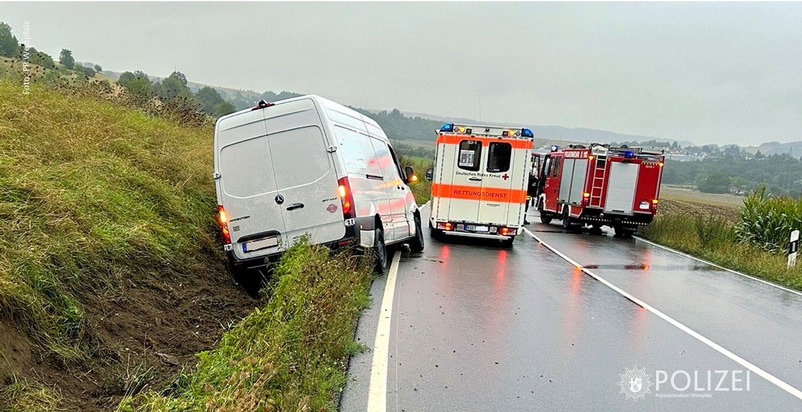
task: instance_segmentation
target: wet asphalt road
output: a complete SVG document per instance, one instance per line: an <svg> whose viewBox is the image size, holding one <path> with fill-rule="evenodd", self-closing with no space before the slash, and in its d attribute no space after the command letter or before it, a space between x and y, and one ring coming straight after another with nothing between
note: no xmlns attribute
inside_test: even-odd
<svg viewBox="0 0 802 412"><path fill-rule="evenodd" d="M386 403L388 411L622 410L802 410L801 400L576 268L527 234L516 239L514 248L506 250L486 241L458 240L443 243L430 238L422 255L403 254L397 276L390 337ZM606 235L565 233L556 224L540 225L532 212L528 228L539 238L607 281L793 387L802 389L802 296L680 256L636 239L621 239ZM351 359L348 384L340 405L343 411L359 411L367 409L372 356L369 350ZM386 278L378 278L373 286L374 305L361 319L356 338L372 349ZM649 376L650 392L636 402L621 391L622 374L636 366ZM656 382L660 375L664 380L658 389ZM673 388L669 378L675 376Z"/></svg>

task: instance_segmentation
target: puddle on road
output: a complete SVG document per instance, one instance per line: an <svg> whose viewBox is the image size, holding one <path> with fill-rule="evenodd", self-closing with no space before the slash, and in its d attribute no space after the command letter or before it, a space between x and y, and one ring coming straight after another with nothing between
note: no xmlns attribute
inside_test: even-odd
<svg viewBox="0 0 802 412"><path fill-rule="evenodd" d="M638 264L632 265L610 264L603 264L599 265L593 264L588 265L583 265L583 268L589 269L612 270L651 270L674 271L698 271L702 270L707 271L721 271L724 269L709 265L656 265Z"/></svg>

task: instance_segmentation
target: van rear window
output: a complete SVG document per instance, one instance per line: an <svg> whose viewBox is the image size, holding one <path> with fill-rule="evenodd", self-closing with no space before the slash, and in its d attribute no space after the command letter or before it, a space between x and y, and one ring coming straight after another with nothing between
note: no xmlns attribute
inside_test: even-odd
<svg viewBox="0 0 802 412"><path fill-rule="evenodd" d="M481 158L481 142L473 140L464 140L460 142L458 157L458 167L465 170L474 171L479 171L480 167L479 165Z"/></svg>
<svg viewBox="0 0 802 412"><path fill-rule="evenodd" d="M489 144L489 150L487 168L487 172L495 173L499 173L508 171L510 167L512 148L510 143L502 142L493 142Z"/></svg>
<svg viewBox="0 0 802 412"><path fill-rule="evenodd" d="M246 197L272 192L276 190L275 181L269 162L271 155L266 136L256 138L245 140L224 147L220 153L220 170L224 178L222 182L225 193L231 196Z"/></svg>
<svg viewBox="0 0 802 412"><path fill-rule="evenodd" d="M301 128L288 130L268 135L272 157L272 163L277 185L279 189L304 185L316 181L326 174L330 169L329 157L320 127L315 126L309 126Z"/></svg>

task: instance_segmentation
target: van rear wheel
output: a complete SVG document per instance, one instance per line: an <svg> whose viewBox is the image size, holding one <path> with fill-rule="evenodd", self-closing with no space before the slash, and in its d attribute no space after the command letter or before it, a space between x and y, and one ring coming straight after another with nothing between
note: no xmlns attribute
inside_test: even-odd
<svg viewBox="0 0 802 412"><path fill-rule="evenodd" d="M414 219L416 233L414 237L410 240L409 244L411 252L416 253L421 253L424 249L424 237L421 225L420 217L415 214Z"/></svg>
<svg viewBox="0 0 802 412"><path fill-rule="evenodd" d="M375 260L374 272L379 275L383 275L387 273L389 264L388 263L387 249L383 235L383 230L377 227L374 231L374 248L373 248Z"/></svg>

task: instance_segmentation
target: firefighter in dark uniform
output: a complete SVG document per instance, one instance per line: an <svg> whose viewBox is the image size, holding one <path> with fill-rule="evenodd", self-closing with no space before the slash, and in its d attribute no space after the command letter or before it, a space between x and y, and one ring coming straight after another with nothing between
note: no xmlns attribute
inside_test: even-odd
<svg viewBox="0 0 802 412"><path fill-rule="evenodd" d="M527 196L525 210L525 214L524 225L531 224L526 218L530 204L536 202L538 193L537 192L538 186L538 182L537 169L533 168L529 175L528 179L527 190Z"/></svg>

